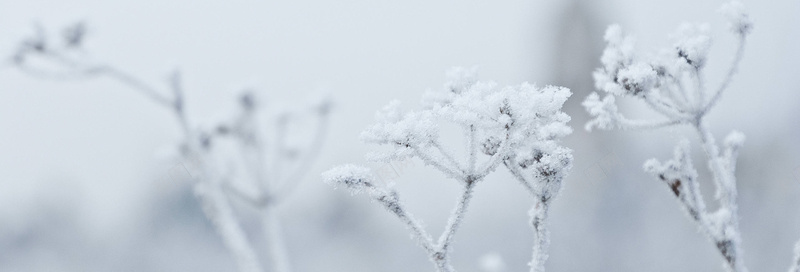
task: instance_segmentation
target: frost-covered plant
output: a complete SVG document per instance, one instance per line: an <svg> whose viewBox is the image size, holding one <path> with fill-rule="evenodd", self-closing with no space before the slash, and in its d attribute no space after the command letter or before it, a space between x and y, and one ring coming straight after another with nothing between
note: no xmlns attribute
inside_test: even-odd
<svg viewBox="0 0 800 272"><path fill-rule="evenodd" d="M683 141L676 147L674 158L664 164L654 159L645 162L644 169L668 186L690 218L698 224L701 230L715 245L725 260L725 268L730 271L747 271L742 258L741 239L739 226L735 172L736 158L745 138L741 132L733 131L725 139L722 146L718 145L705 120L706 115L714 107L730 84L743 54L746 37L752 31L752 23L740 2L730 2L720 9L729 20L730 30L738 37L738 46L731 65L719 86L711 91L707 90L704 76L711 39L708 34L708 25L683 24L674 36L675 43L654 57L644 58L634 54L634 42L631 37L623 35L619 26L611 25L604 36L608 44L601 58L602 66L594 74L595 86L607 94L601 99L597 93L593 93L582 103L594 118L586 125L586 129L652 129L677 125L690 125L697 133L706 155L716 188L715 198L719 201L719 210L708 211L699 187L697 173L690 158L690 147L688 141ZM631 97L642 101L653 110L662 116L664 120L631 120L621 114L615 102L617 97Z"/></svg>
<svg viewBox="0 0 800 272"><path fill-rule="evenodd" d="M447 75L451 78L442 91L427 93L423 99L423 110L402 111L398 101L391 102L376 114L376 124L363 132L360 137L363 142L391 146L392 151L367 155L371 161L386 162L416 158L438 170L461 185L462 192L443 232L436 241L406 208L395 189L390 186L380 186L371 170L365 167L353 165L340 166L322 174L326 183L349 189L353 193L364 193L400 219L410 230L413 237L426 252L438 271L454 271L449 258L455 235L466 214L475 186L501 165L506 166L535 199L530 214L534 231L534 245L530 271L543 271L549 243L547 224L548 209L561 187L562 180L572 165L571 150L559 145L560 139L572 132L566 124L571 118L560 110L571 93L567 88L551 86L540 88L527 83L514 86L499 87L496 83L476 80L476 69L453 68ZM441 139L439 131L445 121L456 125L465 133L467 158L457 159L442 143L454 139Z"/></svg>
<svg viewBox="0 0 800 272"><path fill-rule="evenodd" d="M228 120L216 123L209 127L194 125L187 115L181 75L179 71L172 72L163 86L152 85L110 65L92 61L81 46L86 33L84 24L78 23L65 29L59 43L50 42L43 29L37 26L37 34L23 41L12 58L12 63L22 71L48 79L77 79L103 76L115 80L140 93L171 112L178 122L183 138L177 146L181 159L198 172L190 173L194 191L206 216L210 220L234 259L239 271L248 272L265 271L230 202L230 198L237 199L258 211L266 239L270 271L284 272L291 271L279 227L280 223L275 209L293 189L306 172L309 165L316 156L325 135L331 103L327 97L307 110L318 120L315 136L305 149L291 147L286 142L287 124L301 112L288 111L271 116L268 121L260 120L259 114L263 107L252 91L246 90L238 97L238 113ZM239 147L240 160L227 160L214 153L214 144L219 141L231 141ZM247 173L233 177L230 163L244 164L237 168L246 169ZM266 128L273 138L265 135L265 124L271 124ZM233 182L233 178L244 178L243 182ZM243 185L251 185L246 190Z"/></svg>

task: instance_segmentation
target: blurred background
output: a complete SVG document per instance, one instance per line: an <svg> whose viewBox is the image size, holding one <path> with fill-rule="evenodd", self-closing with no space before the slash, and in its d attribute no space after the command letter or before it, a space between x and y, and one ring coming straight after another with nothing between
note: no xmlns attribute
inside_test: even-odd
<svg viewBox="0 0 800 272"><path fill-rule="evenodd" d="M398 220L364 197L355 197L322 183L318 174L337 164L366 162L362 155L374 148L358 142L359 132L373 122L373 113L394 98L414 108L425 90L441 88L447 67L479 65L481 78L507 85L525 81L570 87L574 94L565 108L576 131L564 143L575 151L575 165L551 211L552 247L547 267L551 271L722 271L722 257L681 210L667 187L642 171L642 163L649 158L670 159L674 145L683 137L691 139L707 202L713 207L713 190L695 134L682 128L640 132L582 130L588 116L579 103L594 90L590 74L599 64L605 26L614 22L636 37L641 54L671 45L669 35L683 22L710 22L713 40L707 72L709 86L717 86L735 49L735 39L716 10L724 1L543 0L539 1L312 1L194 1L0 0L0 55L10 58L21 40L34 32L34 22L53 32L77 20L86 21L89 31L84 49L95 59L104 60L157 85L163 83L171 67L182 69L189 117L200 125L226 115L235 105L238 91L253 86L268 109L303 107L317 92L330 92L335 102L326 143L295 192L279 208L290 260L296 271L430 271L434 269ZM172 114L123 85L104 78L65 81L41 80L4 63L0 68L0 271L234 271L234 263L191 192L191 185L168 174L180 162L163 155L181 138ZM752 271L785 271L791 262L793 244L800 236L800 84L796 68L800 61L800 2L791 0L744 2L755 23L740 70L727 94L707 118L718 140L735 128L748 136L737 167L744 259ZM532 201L504 169L480 184L451 255L458 271L482 271L480 259L500 255L507 271L526 271L532 245L527 213ZM431 233L440 233L459 192L457 184L415 160L393 180L412 213L422 219ZM246 231L258 240L257 221L247 207L236 206ZM623 105L631 116L645 111L634 103ZM299 136L313 131L307 122L295 125Z"/></svg>

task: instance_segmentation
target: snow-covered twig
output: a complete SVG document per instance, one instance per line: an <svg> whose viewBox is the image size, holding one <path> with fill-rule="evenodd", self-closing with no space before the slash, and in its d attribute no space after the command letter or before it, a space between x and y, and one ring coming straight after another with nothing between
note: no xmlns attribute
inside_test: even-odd
<svg viewBox="0 0 800 272"><path fill-rule="evenodd" d="M193 177L195 192L208 219L212 222L234 259L240 271L256 272L264 270L246 234L238 222L229 198L236 199L258 210L261 214L267 245L270 271L289 272L290 268L284 247L276 206L290 193L320 149L327 127L328 116L331 106L330 99L326 97L311 110L318 121L318 127L310 144L300 155L288 154L284 143L279 139L272 143L261 135L261 124L256 115L260 107L253 93L246 90L239 98L240 114L230 121L218 124L212 130L196 128L187 117L181 74L177 70L169 76L165 86L158 88L111 65L92 62L80 48L85 31L83 23L79 23L67 28L61 45L49 43L42 27L37 28L37 35L23 41L12 58L12 64L25 73L49 79L68 80L104 76L123 84L171 112L178 122L183 139L180 149L184 159L193 161L200 173ZM252 182L258 190L254 192L245 190L230 181L230 175L220 173L213 163L212 142L225 138L233 140L240 146L245 169L250 170ZM291 171L285 176L276 171L287 165L268 167L269 162L278 162L282 164L288 161L295 164L288 167ZM48 62L52 67L46 70L30 63L29 58L38 58ZM274 145L275 154L267 154L268 145ZM276 127L277 134L285 133L285 127ZM270 176L265 172L271 172L276 174ZM277 122L284 126L286 122Z"/></svg>
<svg viewBox="0 0 800 272"><path fill-rule="evenodd" d="M655 176L669 187L682 207L716 246L724 259L726 270L741 272L747 271L742 258L740 227L739 227L735 165L738 152L744 141L744 134L734 131L727 137L721 151L705 120L707 113L717 103L725 89L729 86L743 56L745 38L752 28L752 24L740 3L734 1L723 6L722 10L730 20L731 30L740 38L733 62L721 84L711 96L707 95L703 75L710 43L707 25L683 25L675 36L676 41L672 49L663 50L660 58L641 60L633 53L633 38L623 36L619 26L608 27L605 37L608 44L601 59L603 66L594 73L596 87L608 94L601 100L595 92L582 103L594 118L586 125L587 131L593 128L608 129L625 129L638 128L653 129L677 124L691 125L699 137L717 190L716 195L720 208L713 212L707 211L697 179L697 173L689 157L690 149L688 142L682 142L676 147L674 159L662 164L654 159L645 163L645 170ZM637 122L626 119L618 111L614 98L623 96L633 97L643 101L652 109L665 117L666 121L650 122Z"/></svg>
<svg viewBox="0 0 800 272"><path fill-rule="evenodd" d="M444 91L427 93L423 102L425 109L417 111L404 112L399 109L399 102L392 102L376 114L377 123L360 135L365 142L392 146L394 150L387 153L372 155L374 159L383 161L400 160L416 157L462 185L462 190L443 232L434 243L431 237L405 209L394 190L376 187L371 169L353 165L346 165L335 168L323 174L324 181L333 185L346 187L354 193L366 193L405 223L438 271L454 271L449 258L457 232L465 217L476 185L501 165L505 165L531 194L535 201L531 214L535 243L531 271L543 271L549 243L545 221L549 205L560 189L561 182L572 163L571 150L560 146L558 141L572 131L567 125L569 117L561 111L561 107L571 93L565 88L550 86L541 89L527 83L501 88L494 82L483 82L476 79L474 69L455 68L448 73L452 80L445 85ZM439 136L439 120L447 120L461 127L466 141L466 159L458 160L442 145Z"/></svg>

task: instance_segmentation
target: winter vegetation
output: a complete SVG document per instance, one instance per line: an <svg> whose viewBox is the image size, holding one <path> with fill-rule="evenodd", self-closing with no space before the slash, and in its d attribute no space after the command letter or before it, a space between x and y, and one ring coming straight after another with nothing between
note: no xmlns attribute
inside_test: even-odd
<svg viewBox="0 0 800 272"><path fill-rule="evenodd" d="M31 75L45 79L72 80L100 77L111 78L167 110L176 120L182 134L182 139L175 148L182 162L183 169L194 169L189 173L195 194L208 220L212 223L237 265L239 271L248 272L270 271L287 272L291 270L276 209L304 177L309 166L316 157L325 136L331 103L327 97L306 109L281 112L262 120L263 104L252 90L244 90L238 98L237 112L225 120L217 122L208 127L194 123L186 113L187 108L180 70L174 70L163 84L151 84L112 65L92 60L81 46L86 36L86 26L82 23L77 23L62 30L60 37L49 37L41 26L37 26L35 34L21 42L12 60L15 67ZM250 207L260 215L267 251L266 258L261 258L254 248L253 242L241 225L231 201L237 201ZM304 147L287 145L287 128L299 114L311 114L318 120L312 141ZM234 161L220 156L214 146L226 142L237 147L240 158Z"/></svg>
<svg viewBox="0 0 800 272"><path fill-rule="evenodd" d="M505 166L532 197L534 203L529 213L533 236L533 248L530 271L544 271L549 245L548 213L550 205L559 193L564 178L572 166L572 151L560 145L560 140L572 132L567 123L571 118L560 110L571 93L567 88L553 86L539 87L527 83L502 87L494 82L477 80L476 69L454 68L448 72L449 80L441 90L426 93L422 100L422 110L402 111L399 101L393 101L375 114L376 124L361 133L360 138L363 142L391 147L391 151L370 153L367 157L370 161L386 162L417 159L439 171L462 186L461 196L457 200L443 232L436 240L411 213L391 184L382 185L369 168L351 164L340 166L323 173L324 181L336 187L344 187L354 194L365 194L399 219L409 230L413 239L424 249L437 271L444 272L455 271L450 258L456 234L466 214L476 186L500 166ZM457 125L466 139L465 158L455 157L445 144L457 140L439 137L443 122ZM497 261L487 261L490 267L497 267Z"/></svg>
<svg viewBox="0 0 800 272"><path fill-rule="evenodd" d="M302 106L283 106L268 100L254 88L243 88L228 102L220 103L187 85L182 70L173 69L161 80L151 81L123 62L98 60L86 38L92 33L82 21L53 32L37 24L0 65L0 207L7 206L35 223L19 225L0 209L0 218L23 227L0 227L0 270L7 271L216 271L267 272L316 271L532 271L714 271L720 261L725 272L781 270L800 272L800 217L792 216L800 195L800 155L791 116L780 118L773 113L798 113L797 79L790 69L800 61L795 44L800 44L800 15L770 9L776 18L763 18L764 7L800 7L791 1L751 2L752 10L733 0L717 10L728 26L720 47L733 52L717 63L711 25L683 23L670 36L670 45L645 53L629 33L673 25L674 14L652 14L667 5L679 6L689 18L707 4L689 1L619 7L636 1L618 3L572 0L543 3L524 1L534 12L509 13L524 9L501 2L439 4L435 2L359 3L259 3L261 9L241 10L242 2L225 18L218 4L198 3L195 21L180 22L205 42L177 40L170 52L186 59L224 58L237 65L210 60L210 68L243 66L227 74L267 73L275 86L303 89L317 82L338 91L335 116L331 97L324 95ZM28 128L50 115L24 109L1 111L27 94L46 111L54 104L86 103L78 96L72 101L41 101L47 91L23 89L41 81L83 83L101 79L157 107L174 126L178 140L169 142L169 162L156 161L157 167L177 162L180 201L171 189L149 187L139 193L155 204L135 202L141 226L96 237L87 223L60 224L77 214L103 222L109 216L72 211L47 195L31 194L31 210L60 206L37 214L13 205L15 189L1 187L42 178L6 173L5 165L29 164L38 173L69 158L99 169L105 167L70 157L103 141L134 146L130 138L107 137L106 127L91 126L80 135L97 134L84 149L58 149L74 137L43 144L41 138L27 142L37 147L9 148L7 133L27 137L73 129L47 127L67 119L45 122L39 131ZM440 82L427 77L458 61L480 63L496 82L478 78L478 68L454 67L445 72L445 84L423 93L419 105L405 106L400 101L416 94L403 91ZM68 249L120 247L121 257L74 250L89 257L74 262L51 244ZM135 22L170 34L181 27L173 11L186 9L182 5L158 20ZM204 100L231 110L218 119L200 115ZM656 135L636 143L618 137L638 131ZM139 176L102 169L113 179L142 181ZM117 205L115 197L102 189L92 188L106 199L94 203ZM62 157L47 165L33 160L60 152ZM427 167L421 175L406 175L403 170L418 165ZM226 76L196 76L203 87L209 78L227 82ZM78 237L62 241L44 234L54 228L58 235ZM551 62L534 64L542 47ZM198 26L211 12L221 21ZM126 240L156 240L185 235L160 244ZM564 13L546 12L550 25L539 7L560 8ZM734 127L723 138L712 128ZM176 223L163 219L186 215L193 218ZM569 121L585 124L585 130L573 131ZM554 82L560 86L531 84L524 80ZM658 143L663 137L679 138L665 146ZM745 113L729 114L745 104L749 107ZM97 259L116 264L109 267L92 263ZM153 119L142 118L144 126L155 126ZM368 166L352 161L362 154ZM44 180L45 191L59 191ZM81 180L80 174L55 174ZM82 188L71 188L60 194L74 194ZM458 195L448 195L442 188L458 190ZM620 22L602 29L612 17ZM671 152L670 159L652 155ZM138 262L149 262L139 267L124 267ZM21 155L37 148L39 155ZM151 55L138 44L131 47ZM18 82L4 83L7 75Z"/></svg>
<svg viewBox="0 0 800 272"><path fill-rule="evenodd" d="M726 137L721 145L717 144L705 117L719 101L732 82L744 53L746 38L753 28L753 24L741 3L735 1L724 5L720 10L728 19L730 31L738 38L737 50L722 82L715 88L708 90L704 75L711 41L708 25L683 24L676 32L673 46L662 50L655 57L640 57L634 51L634 39L623 34L619 26L613 25L608 28L605 35L607 46L601 58L602 66L594 73L595 87L606 93L602 99L594 92L582 103L594 119L585 125L590 132L593 128L630 130L641 129L655 129L679 125L690 125L699 138L706 156L716 190L715 197L720 207L715 211L709 211L700 189L697 172L691 159L689 141L680 141L675 150L673 159L663 163L655 159L648 160L643 168L670 188L682 208L716 247L724 260L726 271L747 271L743 257L737 198L738 193L735 174L737 157L745 139L741 132L733 131ZM641 101L664 118L660 120L640 120L628 119L619 112L615 100L620 97L630 97Z"/></svg>

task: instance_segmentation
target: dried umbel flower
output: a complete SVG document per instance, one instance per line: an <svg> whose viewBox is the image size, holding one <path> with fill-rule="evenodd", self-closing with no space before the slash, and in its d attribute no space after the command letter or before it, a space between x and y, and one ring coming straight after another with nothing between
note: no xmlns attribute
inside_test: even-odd
<svg viewBox="0 0 800 272"><path fill-rule="evenodd" d="M705 120L705 116L718 102L723 92L730 84L743 54L745 39L753 24L739 2L734 1L723 6L722 11L729 20L731 31L738 37L738 47L732 63L719 87L710 92L707 90L703 71L706 67L711 40L708 25L683 24L673 36L674 42L672 47L662 50L660 57L640 57L633 53L633 38L623 36L619 26L610 26L606 33L607 46L601 59L602 65L594 74L596 88L606 93L602 100L599 94L593 93L587 97L583 104L593 119L586 124L586 129L652 129L683 124L692 126L698 136L706 155L716 189L715 199L719 201L719 208L715 211L708 211L699 187L697 172L691 162L689 142L681 142L675 150L674 158L664 164L654 159L645 162L645 170L666 184L681 206L712 242L725 260L725 267L730 271L742 272L747 271L742 258L738 216L737 191L735 172L736 158L744 140L743 133L734 131L726 138L722 146L718 145ZM656 113L663 116L663 120L629 120L621 114L615 102L618 97L631 97L643 102Z"/></svg>
<svg viewBox="0 0 800 272"><path fill-rule="evenodd" d="M51 79L79 79L97 77L107 77L141 94L156 104L167 109L177 121L182 137L176 149L193 171L191 177L198 200L203 206L206 217L212 224L231 254L240 271L255 272L264 271L247 234L240 225L238 216L230 202L234 199L243 202L258 211L263 223L269 259L270 271L286 272L291 270L280 239L279 220L274 211L276 205L282 202L302 178L317 155L327 131L327 116L331 107L330 98L322 99L323 103L314 105L310 111L316 120L316 129L307 146L290 146L283 140L286 136L288 119L278 116L268 116L272 119L284 119L273 122L261 122L256 112L259 105L252 90L247 90L237 99L239 109L231 119L214 123L209 127L193 125L187 115L181 75L177 69L168 75L165 84L151 84L110 64L102 63L89 59L88 54L77 53L85 39L87 29L82 22L66 27L61 34L62 43L49 43L43 29L37 26L35 35L21 42L12 62L22 71L35 76ZM241 160L232 161L220 158L214 147L223 140L238 146ZM53 67L44 68L37 63L25 63L28 56L34 56ZM267 129L278 137L262 137L263 124L274 125ZM231 169L243 168L249 175L232 175ZM250 183L250 187L240 188L241 183ZM383 198L391 203L391 193ZM275 150L279 152L265 152Z"/></svg>
<svg viewBox="0 0 800 272"><path fill-rule="evenodd" d="M536 200L535 213L531 213L535 241L534 252L531 263L532 271L542 271L547 257L548 235L546 224L548 206L560 189L562 180L572 165L571 150L560 146L560 140L573 131L566 124L571 118L560 110L571 93L568 89L554 86L539 87L527 83L502 87L494 82L477 80L475 69L455 68L446 73L450 79L441 90L425 93L421 110L402 111L399 101L393 101L375 114L376 123L361 134L361 141L389 146L392 151L372 153L369 159L387 162L416 158L440 171L463 186L462 193L443 233L435 242L414 217L407 212L395 191L377 187L374 182L374 177L367 168L351 165L338 166L322 176L327 183L346 187L354 193L365 192L406 224L420 245L425 249L438 271L454 271L448 258L453 238L461 223L473 194L474 187L501 165L508 167ZM462 130L468 143L465 159L456 158L442 143L440 131L444 122L454 124Z"/></svg>

